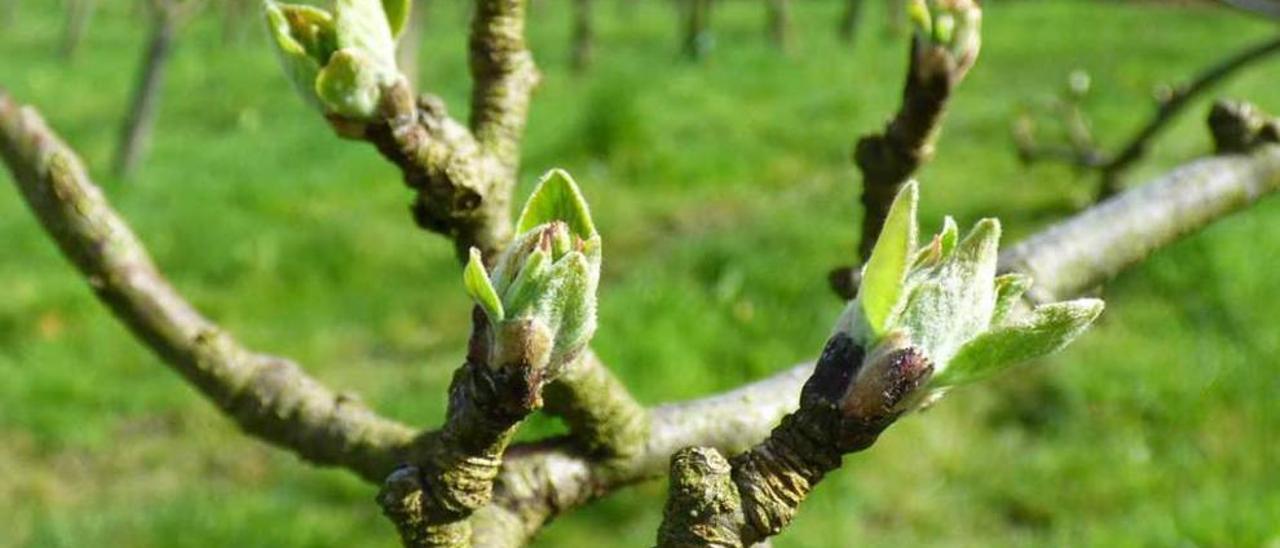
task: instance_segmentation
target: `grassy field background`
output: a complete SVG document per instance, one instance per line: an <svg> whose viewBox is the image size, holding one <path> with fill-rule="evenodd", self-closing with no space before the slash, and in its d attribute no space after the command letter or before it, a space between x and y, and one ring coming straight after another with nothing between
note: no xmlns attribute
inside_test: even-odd
<svg viewBox="0 0 1280 548"><path fill-rule="evenodd" d="M850 260L855 239L857 180L847 154L857 134L876 129L897 104L906 46L881 34L881 3L872 2L856 48L837 41L833 26L840 7L834 0L796 1L794 50L782 56L764 41L761 4L726 1L715 14L717 49L702 65L678 60L672 8L666 2L600 2L598 64L581 77L567 71L567 1L540 0L531 13L530 34L546 78L533 103L520 193L544 170L563 165L581 180L604 236L606 261L596 348L645 403L700 396L758 378L816 354L842 304L826 288L827 269ZM1066 353L979 387L958 391L926 415L906 419L823 483L776 546L899 545L1278 545L1280 537L1280 354L1279 200L1271 199L1157 255L1107 288L1110 307L1100 326ZM200 308L255 348L295 358L328 384L352 390L378 410L414 424L434 425L443 413L445 383L463 355L467 305L448 243L413 227L399 176L368 147L340 141L292 94L256 22L244 43L224 43L217 17L203 17L184 33L169 76L152 158L131 182L106 175L145 31L132 2L103 1L81 56L67 63L57 55L60 3L21 1L19 20L0 30L0 86L39 108L75 147L172 279ZM316 469L243 435L116 324L39 229L10 184L0 185L0 546L388 546L395 540L372 500L374 489L344 472ZM1104 142L1113 146L1150 115L1152 86L1179 81L1210 61L1274 32L1269 26L1217 8L1040 0L989 3L983 56L956 98L936 160L923 171L922 218L932 228L949 212L966 225L985 215L1003 218L1010 242L1086 204L1094 182L1063 167L1021 168L1007 136L1019 104L1055 92L1071 68L1088 69L1096 85L1086 105ZM665 488L657 482L627 490L551 525L540 546L647 546L654 539ZM464 118L468 88L462 3L434 1L422 57L423 79ZM1135 183L1209 150L1202 101L1163 138L1131 177ZM1231 81L1220 92L1280 112L1279 62L1269 62ZM559 425L538 419L528 435L558 431Z"/></svg>

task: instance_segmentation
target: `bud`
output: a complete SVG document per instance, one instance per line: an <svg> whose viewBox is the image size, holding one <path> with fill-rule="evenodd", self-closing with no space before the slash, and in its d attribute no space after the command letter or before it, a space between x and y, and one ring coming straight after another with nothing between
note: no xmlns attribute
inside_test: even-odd
<svg viewBox="0 0 1280 548"><path fill-rule="evenodd" d="M303 97L326 114L357 120L368 120L376 113L383 88L401 78L395 63L395 37L403 28L409 9L409 0L333 0L331 10L298 4L283 4L270 0L265 0L264 5L268 26L287 74Z"/></svg>
<svg viewBox="0 0 1280 548"><path fill-rule="evenodd" d="M954 63L958 76L962 76L975 62L981 47L981 9L976 0L911 0L908 6L908 14L915 28L915 38L921 55L929 55L929 50L940 48L948 53Z"/></svg>
<svg viewBox="0 0 1280 548"><path fill-rule="evenodd" d="M594 226L585 202L576 184L566 172L554 170L543 178L525 205L517 225L518 237L495 259L491 272L486 272L478 250L473 249L464 274L464 283L469 295L484 312L494 335L489 352L491 366L499 367L508 362L503 358L515 355L537 358L529 365L545 369L547 378L553 378L585 348L595 329L596 294L601 266L601 239ZM510 347L530 344L548 349L540 352Z"/></svg>
<svg viewBox="0 0 1280 548"><path fill-rule="evenodd" d="M1089 92L1091 88L1091 77L1089 73L1083 69L1075 69L1069 73L1067 81L1067 91L1069 96L1077 100L1083 99Z"/></svg>
<svg viewBox="0 0 1280 548"><path fill-rule="evenodd" d="M1104 308L1101 300L1087 299L1049 304L1025 312L1017 306L1022 294L1031 286L1031 279L1021 274L996 275L1000 224L994 219L982 220L961 240L955 222L947 217L942 230L923 248L916 245L917 184L913 181L904 186L892 205L883 229L864 268L858 297L849 304L836 327L864 348L872 349L863 363L858 378L842 405L857 407L871 400L854 398L857 393L884 392L884 371L897 371L904 355L914 357L910 361L928 364L931 376L919 394L892 398L900 411L902 405L912 407L939 394L946 387L980 380L1009 367L1057 351L1082 333ZM869 388L859 388L865 378L874 385Z"/></svg>
<svg viewBox="0 0 1280 548"><path fill-rule="evenodd" d="M899 331L886 336L866 357L856 379L849 386L841 401L841 413L847 417L854 417L867 422L875 422L891 419L914 408L922 398L925 392L919 389L928 382L933 371L932 365L926 355L918 348L911 346L909 338Z"/></svg>

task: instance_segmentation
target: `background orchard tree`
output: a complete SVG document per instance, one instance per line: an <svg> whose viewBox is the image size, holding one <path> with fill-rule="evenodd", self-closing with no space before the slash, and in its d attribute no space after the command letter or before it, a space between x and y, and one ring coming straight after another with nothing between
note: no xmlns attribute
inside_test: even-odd
<svg viewBox="0 0 1280 548"><path fill-rule="evenodd" d="M947 109L980 57L982 16L976 1L915 2L900 103L883 129L858 139L851 156L860 176L861 231L839 260L859 263L838 269L831 282L848 300L841 313L804 327L828 337L815 358L724 393L656 406L643 406L591 347L611 279L601 271L612 241L599 206L610 199L584 175L551 170L514 209L531 97L541 78L527 42L522 0L476 0L467 45L472 86L467 120L454 119L441 96L419 92L397 60L397 38L407 31L411 11L407 1L339 0L323 7L264 3L272 47L302 100L340 139L367 143L396 169L410 191L412 221L449 241L460 268L442 273L470 300L472 314L450 310L451 323L470 332L462 365L453 373L443 425L433 430L385 417L348 392L333 390L289 359L258 352L203 314L168 282L142 242L90 178L84 163L34 109L0 93L0 153L24 201L96 295L133 334L247 433L317 465L343 469L377 487L376 500L406 545L526 545L552 520L637 483L664 477L669 485L662 523L648 535L661 546L752 545L782 532L803 508L802 502L853 453L871 448L886 429L917 410L938 404L943 394L1057 350L1082 333L1102 312L1101 300L1080 297L1160 249L1280 189L1280 150L1271 139L1276 122L1255 109L1222 107L1213 112L1214 153L1003 247L1002 224L991 217L961 226L949 217L921 238L917 219L921 197L934 193L929 174L913 179L933 156ZM515 435L544 412L564 422L566 434L518 440ZM283 82L255 82L265 89Z"/></svg>
<svg viewBox="0 0 1280 548"><path fill-rule="evenodd" d="M205 0L145 0L151 32L138 71L128 112L122 124L115 160L114 168L116 176L127 177L138 167L143 160L150 144L168 67L179 31L203 6Z"/></svg>

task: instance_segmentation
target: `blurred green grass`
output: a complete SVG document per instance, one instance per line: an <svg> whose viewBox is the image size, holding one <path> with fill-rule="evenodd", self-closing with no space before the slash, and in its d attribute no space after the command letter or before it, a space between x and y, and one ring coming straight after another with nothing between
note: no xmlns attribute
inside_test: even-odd
<svg viewBox="0 0 1280 548"><path fill-rule="evenodd" d="M826 289L825 272L852 255L857 179L846 157L856 135L876 129L896 105L905 47L880 35L880 4L873 2L856 49L835 40L836 1L796 2L795 49L782 56L763 40L763 7L751 2L724 2L716 13L717 50L701 65L679 61L670 4L619 1L600 5L598 63L586 76L568 73L566 2L539 0L531 12L530 34L546 78L535 99L525 151L522 193L548 167L565 166L581 180L607 241L598 350L645 403L699 396L763 376L816 353L841 305ZM1110 312L1089 337L1042 366L958 392L928 414L904 421L823 483L777 546L1102 544L1107 545L1255 545L1280 541L1280 369L1279 290L1271 261L1280 244L1280 202L1272 199L1163 252L1109 287ZM77 149L175 283L203 310L255 348L296 358L325 382L357 392L376 409L414 424L433 425L443 413L443 386L463 354L466 303L448 243L413 228L399 177L369 148L340 141L293 96L256 25L245 43L224 44L216 16L204 17L184 34L169 77L152 158L131 182L105 176L144 34L130 1L102 5L81 56L67 64L56 55L62 16L56 4L22 3L19 22L0 33L0 85L38 108ZM0 203L0 545L257 546L386 546L394 535L372 504L373 489L340 471L314 469L241 434L113 322L6 184ZM1069 69L1086 68L1096 83L1086 105L1105 144L1115 145L1151 112L1150 91L1272 31L1267 26L1216 8L1046 0L989 4L983 57L955 99L937 159L924 170L923 218L932 227L948 212L967 224L985 215L1002 216L1013 240L1084 204L1094 183L1062 167L1020 168L1006 134L1019 104L1057 89ZM542 546L648 545L657 529L664 486L655 481L554 523L539 540ZM464 4L434 1L422 57L424 82L465 118ZM1208 150L1200 103L1162 138L1132 179L1141 180ZM1219 92L1280 111L1274 60L1236 78ZM531 433L555 431L558 425L538 419Z"/></svg>

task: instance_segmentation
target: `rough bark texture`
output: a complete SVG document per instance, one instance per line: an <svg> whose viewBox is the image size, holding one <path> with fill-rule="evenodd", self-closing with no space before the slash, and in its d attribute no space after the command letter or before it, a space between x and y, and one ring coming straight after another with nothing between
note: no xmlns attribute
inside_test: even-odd
<svg viewBox="0 0 1280 548"><path fill-rule="evenodd" d="M34 110L21 108L0 92L0 151L28 205L70 261L83 273L94 292L135 335L250 434L287 449L314 464L345 467L372 481L381 481L415 444L416 433L407 426L374 415L352 395L331 391L286 359L257 353L240 345L222 328L200 315L160 274L138 238L107 202L105 196L89 179L79 159L46 125Z"/></svg>
<svg viewBox="0 0 1280 548"><path fill-rule="evenodd" d="M477 307L473 312L473 330L467 361L455 374L451 384L445 424L410 467L400 469L389 478L379 499L387 515L395 522L405 544L411 546L469 546L472 542L470 515L492 499L493 481L501 469L504 452L522 421L542 405L541 393L549 364L538 363L536 350L547 343L531 337L533 332L520 328L519 324L501 333L493 333L483 311ZM495 337L507 337L515 351L498 358L501 363L491 363L490 345ZM415 485L422 494L412 492Z"/></svg>
<svg viewBox="0 0 1280 548"><path fill-rule="evenodd" d="M858 376L865 352L846 335L837 332L828 343L813 372L801 391L798 410L786 416L762 443L724 463L714 448L689 448L674 455L671 468L671 489L658 538L660 547L713 546L749 546L781 532L792 521L800 504L828 472L840 467L843 455L869 448L883 431L899 417L898 404L915 393L930 377L933 367L918 353L908 352L880 375Z"/></svg>
<svg viewBox="0 0 1280 548"><path fill-rule="evenodd" d="M647 412L593 352L587 351L578 361L571 365L561 378L548 385L546 395L548 412L562 418L568 426L572 436L585 453L607 460L631 458L642 449L649 427Z"/></svg>
<svg viewBox="0 0 1280 548"><path fill-rule="evenodd" d="M425 435L375 415L347 396L333 393L283 359L253 353L196 312L161 276L137 239L90 182L78 160L35 115L0 95L0 152L32 210L109 307L150 346L251 434L292 450L312 462L344 466L384 486L378 499L408 545L519 546L555 517L627 485L674 471L668 518L659 539L664 545L750 545L782 530L814 485L848 453L868 447L896 418L895 405L928 377L928 367L914 367L852 383L862 351L841 335L834 336L815 367L804 364L726 394L657 407L647 412L590 352L550 386L520 354L492 361L478 350L492 333L477 316L468 359L454 377L445 427ZM415 212L420 224L453 238L460 251L474 245L493 255L510 239L509 203L519 159L519 144L537 72L523 39L524 5L520 0L478 0L471 40L471 67L476 83L469 126L453 121L436 98L415 96L406 82L387 89L381 118L371 123L330 120L342 136L370 141L404 172L405 180L418 194ZM1194 162L1131 199L1128 194L1043 233L1002 255L1002 266L1031 273L1056 297L1087 289L1163 244L1280 188L1280 145L1258 145L1251 152ZM918 162L925 158L947 95L926 94L931 52L913 50L911 79L921 78L918 92L904 91L904 107L875 146L887 161ZM547 409L564 417L572 433L565 438L508 447L517 424L546 397ZM950 59L948 91L963 70ZM892 174L903 171L876 164L871 171Z"/></svg>
<svg viewBox="0 0 1280 548"><path fill-rule="evenodd" d="M415 101L408 84L400 83L386 91L383 102L383 119L361 128L361 137L370 142L387 158L401 169L405 183L418 194L411 208L415 221L423 228L452 238L459 259L466 257L469 249L474 246L487 256L494 257L510 238L512 228L509 218L509 198L503 187L511 184L504 167L493 157L486 154L471 132L448 115L442 102L427 95Z"/></svg>
<svg viewBox="0 0 1280 548"><path fill-rule="evenodd" d="M619 488L666 473L671 456L685 447L712 447L726 455L735 455L763 439L782 416L796 408L796 395L814 370L813 364L801 364L731 392L702 399L659 406L650 411L650 432L642 452L625 461L599 465L566 440L512 447L496 487L494 505L482 510L485 538L504 539L504 547L521 545L549 520ZM1116 198L1128 206L1099 206L1044 230L1001 253L1001 268L1029 273L1044 290L1027 295L1029 302L1061 300L1087 291L1137 260L1132 243L1141 242L1142 256L1279 190L1280 146L1266 145L1249 155L1227 156L1196 161ZM1067 232L1091 242L1092 247L1063 246ZM1129 260L1097 262L1097 258L1116 255ZM1175 211L1163 223L1144 222ZM1204 213L1195 213L1195 204L1206 204ZM1195 199L1183 197L1182 191L1193 191ZM1179 223L1188 223L1184 229L1171 229ZM1150 192L1147 188L1165 188L1164 192ZM1205 178L1187 176L1192 173L1209 176Z"/></svg>
<svg viewBox="0 0 1280 548"><path fill-rule="evenodd" d="M967 66L953 57L945 48L929 45L919 40L912 40L909 64L901 107L881 134L868 135L859 140L854 151L854 160L862 175L863 189L861 200L864 212L859 257L865 261L878 236L893 198L917 169L932 157L934 146L949 97L967 70Z"/></svg>

